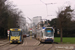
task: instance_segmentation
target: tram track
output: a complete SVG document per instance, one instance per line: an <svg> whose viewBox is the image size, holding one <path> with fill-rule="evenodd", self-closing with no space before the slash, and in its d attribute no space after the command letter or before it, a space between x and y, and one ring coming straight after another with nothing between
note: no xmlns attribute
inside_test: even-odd
<svg viewBox="0 0 75 50"><path fill-rule="evenodd" d="M39 47L34 48L34 50L37 50L43 46L45 45L40 43L38 46Z"/></svg>
<svg viewBox="0 0 75 50"><path fill-rule="evenodd" d="M0 47L4 46L8 44L9 44L9 43L8 39L4 39L0 40Z"/></svg>
<svg viewBox="0 0 75 50"><path fill-rule="evenodd" d="M25 45L21 47L36 47L40 45L40 44L36 45Z"/></svg>
<svg viewBox="0 0 75 50"><path fill-rule="evenodd" d="M1 43L2 45L0 45L0 50L9 50L18 46L19 44L11 44L8 41L7 43L3 44L5 42ZM7 48L5 49L5 48ZM6 41L5 41L6 42Z"/></svg>
<svg viewBox="0 0 75 50"><path fill-rule="evenodd" d="M11 44L7 43L9 44L4 45L3 44L0 48L2 50L9 50L14 48L18 46L20 44Z"/></svg>
<svg viewBox="0 0 75 50"><path fill-rule="evenodd" d="M48 50L51 50L54 46L54 44L59 44L57 42L53 42L51 47L48 48Z"/></svg>
<svg viewBox="0 0 75 50"><path fill-rule="evenodd" d="M54 44L52 44L52 46L47 49L50 50L54 47Z"/></svg>
<svg viewBox="0 0 75 50"><path fill-rule="evenodd" d="M51 50L54 46L53 42L52 44L50 43L45 43L41 44L41 43L37 46L39 47L34 48L34 50L43 50L43 48L46 48L44 50ZM49 46L50 46L50 47L49 48Z"/></svg>
<svg viewBox="0 0 75 50"><path fill-rule="evenodd" d="M11 45L8 43L10 42L6 43L0 46L0 48L6 45Z"/></svg>
<svg viewBox="0 0 75 50"><path fill-rule="evenodd" d="M9 50L14 48L20 45L20 44L15 44L15 45L14 44L12 45L12 43L9 48L7 48L6 50ZM14 46L13 46L14 45Z"/></svg>
<svg viewBox="0 0 75 50"><path fill-rule="evenodd" d="M36 47L40 45L40 41L39 43L38 41L33 44L28 44L31 42L27 39L25 39L23 44L20 46L25 47ZM30 38L30 40L31 40L31 39Z"/></svg>

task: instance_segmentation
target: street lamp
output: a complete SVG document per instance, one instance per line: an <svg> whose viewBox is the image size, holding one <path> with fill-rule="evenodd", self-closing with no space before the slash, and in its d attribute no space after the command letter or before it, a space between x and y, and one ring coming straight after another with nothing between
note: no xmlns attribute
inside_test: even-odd
<svg viewBox="0 0 75 50"><path fill-rule="evenodd" d="M31 22L31 29L32 27L32 20L28 17L27 17Z"/></svg>
<svg viewBox="0 0 75 50"><path fill-rule="evenodd" d="M48 15L48 10L47 5L53 4L57 4L55 3L44 3L44 2L40 0L40 1L46 5L47 17Z"/></svg>
<svg viewBox="0 0 75 50"><path fill-rule="evenodd" d="M32 40L32 35L31 37L32 33L32 20L28 17L27 17L31 22L30 33L30 37Z"/></svg>

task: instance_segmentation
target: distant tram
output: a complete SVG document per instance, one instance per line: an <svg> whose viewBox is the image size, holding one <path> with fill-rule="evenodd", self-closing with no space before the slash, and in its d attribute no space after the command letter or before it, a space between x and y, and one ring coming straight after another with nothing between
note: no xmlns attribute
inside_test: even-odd
<svg viewBox="0 0 75 50"><path fill-rule="evenodd" d="M43 29L38 29L37 32L36 37L39 41L40 39L40 42L53 42L54 40L54 35L55 29L54 31L53 27L43 27Z"/></svg>
<svg viewBox="0 0 75 50"><path fill-rule="evenodd" d="M10 30L9 39L10 43L22 43L23 41L22 29L16 28L11 28Z"/></svg>

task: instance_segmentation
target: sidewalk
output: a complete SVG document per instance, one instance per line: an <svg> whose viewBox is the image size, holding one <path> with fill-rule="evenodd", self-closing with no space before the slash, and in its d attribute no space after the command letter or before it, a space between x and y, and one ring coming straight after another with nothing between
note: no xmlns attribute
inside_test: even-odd
<svg viewBox="0 0 75 50"><path fill-rule="evenodd" d="M10 42L9 41L8 39L7 39L0 39L0 46L4 45Z"/></svg>

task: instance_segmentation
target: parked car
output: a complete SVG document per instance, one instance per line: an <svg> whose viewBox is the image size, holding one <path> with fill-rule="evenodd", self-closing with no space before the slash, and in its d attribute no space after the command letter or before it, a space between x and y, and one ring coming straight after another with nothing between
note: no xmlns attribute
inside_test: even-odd
<svg viewBox="0 0 75 50"><path fill-rule="evenodd" d="M26 34L26 37L29 37L29 34Z"/></svg>

